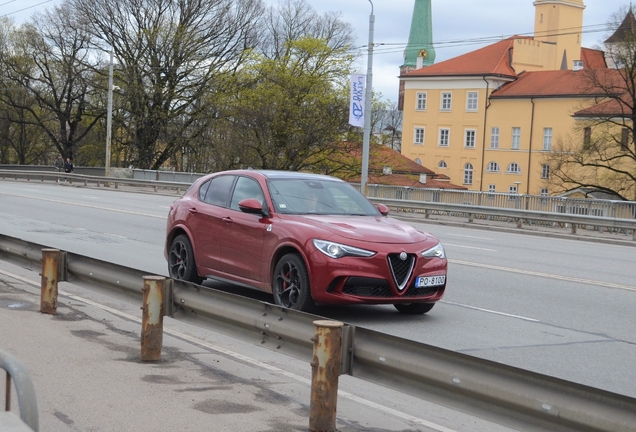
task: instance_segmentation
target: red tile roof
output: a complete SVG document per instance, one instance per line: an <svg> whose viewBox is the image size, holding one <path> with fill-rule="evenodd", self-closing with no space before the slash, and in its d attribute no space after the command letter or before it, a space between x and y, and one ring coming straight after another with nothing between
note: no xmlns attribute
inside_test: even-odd
<svg viewBox="0 0 636 432"><path fill-rule="evenodd" d="M586 48L581 48L581 56L580 60L584 61L584 68L589 69L602 69L607 68L604 53L603 51Z"/></svg>
<svg viewBox="0 0 636 432"><path fill-rule="evenodd" d="M515 77L516 73L510 64L511 56L509 53L513 48L514 40L521 37L515 36L501 41L471 52L419 69L400 75L403 77L456 76L493 75Z"/></svg>
<svg viewBox="0 0 636 432"><path fill-rule="evenodd" d="M535 97L588 97L594 95L600 95L605 94L600 89L590 84L589 77L582 71L560 70L554 71L543 71L525 72L520 74L516 81L506 84L492 93L491 98L512 98Z"/></svg>
<svg viewBox="0 0 636 432"><path fill-rule="evenodd" d="M574 113L573 117L593 117L591 118L605 117L630 118L632 113L631 110L631 104L628 103L622 99L609 99L600 103Z"/></svg>
<svg viewBox="0 0 636 432"><path fill-rule="evenodd" d="M416 77L453 76L486 76L490 75L516 77L517 73L511 66L512 55L515 39L532 39L528 37L514 36L460 56L400 75L401 78ZM607 67L602 51L585 48L582 48L580 56L584 63L584 67L596 69Z"/></svg>

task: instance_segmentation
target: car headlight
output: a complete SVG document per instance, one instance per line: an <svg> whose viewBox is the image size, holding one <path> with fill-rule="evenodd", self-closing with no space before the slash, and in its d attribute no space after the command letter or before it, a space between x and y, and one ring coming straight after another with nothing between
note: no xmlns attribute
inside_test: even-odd
<svg viewBox="0 0 636 432"><path fill-rule="evenodd" d="M421 253L423 254L421 255L427 258L433 258L437 257L438 258L445 259L446 257L444 248L441 243L438 243L438 244L431 248Z"/></svg>
<svg viewBox="0 0 636 432"><path fill-rule="evenodd" d="M328 256L335 259L347 256L366 257L374 256L376 252L366 250L350 246L328 241L317 239L313 239L313 243L316 248L323 253Z"/></svg>

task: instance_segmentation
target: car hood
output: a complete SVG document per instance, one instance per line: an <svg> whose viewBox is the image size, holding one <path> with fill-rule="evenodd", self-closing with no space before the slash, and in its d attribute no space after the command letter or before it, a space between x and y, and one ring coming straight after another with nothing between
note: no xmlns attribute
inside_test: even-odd
<svg viewBox="0 0 636 432"><path fill-rule="evenodd" d="M416 229L408 224L392 218L368 216L312 216L301 216L305 223L312 225L344 238L372 243L395 243L408 244L422 242L432 238L432 236Z"/></svg>

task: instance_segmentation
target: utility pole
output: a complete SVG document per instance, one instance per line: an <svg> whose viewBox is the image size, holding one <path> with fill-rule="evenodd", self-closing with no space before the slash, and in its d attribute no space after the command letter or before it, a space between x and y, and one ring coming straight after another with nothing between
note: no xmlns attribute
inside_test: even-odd
<svg viewBox="0 0 636 432"><path fill-rule="evenodd" d="M367 189L368 175L369 153L371 129L371 117L372 95L372 74L373 52L374 23L375 19L373 9L373 4L371 0L369 0L371 7L371 13L369 19L368 63L366 79L364 118L363 148L362 161L361 189L362 195L368 196Z"/></svg>
<svg viewBox="0 0 636 432"><path fill-rule="evenodd" d="M111 141L112 118L113 92L113 58L114 54L111 48L110 57L109 73L108 88L108 95L106 135L106 145L105 168L105 176L110 178Z"/></svg>

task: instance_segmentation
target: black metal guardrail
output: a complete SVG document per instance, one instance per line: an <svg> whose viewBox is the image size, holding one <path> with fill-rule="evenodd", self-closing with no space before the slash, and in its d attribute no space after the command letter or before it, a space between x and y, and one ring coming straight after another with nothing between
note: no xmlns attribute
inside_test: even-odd
<svg viewBox="0 0 636 432"><path fill-rule="evenodd" d="M344 323L340 373L424 398L433 396L449 405L487 415L496 412L554 431L636 432L636 398L621 395L482 359L354 326ZM278 307L274 305L196 285L169 279L172 285L171 295L166 296L166 313L171 316L308 362L312 359L312 341L315 331L313 322L320 317ZM123 292L141 302L144 272L65 251L62 275L69 282L92 289ZM42 250L49 247L0 234L0 259L37 271L41 270Z"/></svg>
<svg viewBox="0 0 636 432"><path fill-rule="evenodd" d="M448 214L466 215L471 223L475 216L482 216L505 217L517 220L517 227L521 228L524 221L537 221L570 224L572 232L576 234L577 226L589 226L609 228L615 230L620 229L632 232L632 240L636 241L636 219L627 219L562 213L544 212L529 210L431 202L368 197L372 202L385 204L392 209L417 213L422 213L426 219L433 212L440 212ZM113 184L116 189L120 185L144 187L151 187L156 192L159 188L175 190L176 194L186 190L192 185L190 183L95 176L63 173L52 171L43 172L12 170L0 170L0 179L25 179L29 181L56 181L67 177L72 182L82 183L86 186L90 183L98 186Z"/></svg>

